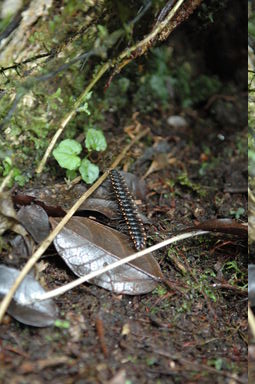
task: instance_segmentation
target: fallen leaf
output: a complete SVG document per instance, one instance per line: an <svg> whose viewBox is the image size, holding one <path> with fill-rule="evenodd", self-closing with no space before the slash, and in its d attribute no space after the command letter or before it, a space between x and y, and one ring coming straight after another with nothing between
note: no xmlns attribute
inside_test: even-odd
<svg viewBox="0 0 255 384"><path fill-rule="evenodd" d="M163 153L159 153L155 159L152 162L149 168L143 177L143 180L149 176L150 174L161 170L166 168L168 165L169 164L174 164L176 161L176 159L172 157L172 153L167 153L169 154Z"/></svg>
<svg viewBox="0 0 255 384"><path fill-rule="evenodd" d="M45 291L37 281L29 273L25 278L15 293L7 312L17 320L25 324L37 327L45 327L53 324L57 316L57 308L53 300L46 300L43 302L35 302L32 304L28 304L36 295L45 293ZM8 292L14 283L20 272L19 270L2 265L0 265L0 298L2 299Z"/></svg>
<svg viewBox="0 0 255 384"><path fill-rule="evenodd" d="M1 192L0 195L0 235L2 235L5 231L10 230L24 236L27 234L26 230L19 224L13 204L13 202L11 196L9 192Z"/></svg>
<svg viewBox="0 0 255 384"><path fill-rule="evenodd" d="M50 226L47 214L43 208L35 204L30 204L32 205L21 207L17 215L20 222L25 228L29 232L36 243L40 243L49 235L50 231Z"/></svg>
<svg viewBox="0 0 255 384"><path fill-rule="evenodd" d="M98 213L102 214L111 220L119 216L120 212L119 211L118 203L116 201L103 199L99 198L88 198L80 207L78 212L85 211L94 212L96 217Z"/></svg>
<svg viewBox="0 0 255 384"><path fill-rule="evenodd" d="M9 239L8 238L8 242L12 247L11 251L11 255L16 257L17 258L27 260L28 257L32 255L34 250L35 250L35 244L33 240L30 235L23 236L19 235L15 235L15 236ZM15 262L17 260L13 259L14 263Z"/></svg>
<svg viewBox="0 0 255 384"><path fill-rule="evenodd" d="M21 193L16 193L13 197L14 203L18 205L29 205L32 203L39 205L44 209L49 216L62 217L87 190L86 185L82 183L74 185L71 189L65 184L57 184L51 187L47 187L30 189ZM106 204L105 201L111 201L110 205L115 206L115 200L112 200L114 195L113 194L111 183L108 178L93 194L91 198L87 199L79 208L77 212L89 209L87 205L100 204L104 211ZM144 181L140 180L137 176L127 172L120 172L124 177L130 192L136 200L142 200L146 194L146 185ZM95 201L88 202L93 199Z"/></svg>
<svg viewBox="0 0 255 384"><path fill-rule="evenodd" d="M87 218L79 217L73 217L59 234L54 238L54 244L59 254L76 276L80 277L93 271L98 270L103 267L129 255L134 253L129 237L121 233ZM125 294L134 295L146 293L151 291L156 287L158 280L163 277L159 266L157 262L151 254L149 254L129 264L126 264L99 276L90 281L99 286L119 294ZM59 222L60 218L49 218L54 229Z"/></svg>

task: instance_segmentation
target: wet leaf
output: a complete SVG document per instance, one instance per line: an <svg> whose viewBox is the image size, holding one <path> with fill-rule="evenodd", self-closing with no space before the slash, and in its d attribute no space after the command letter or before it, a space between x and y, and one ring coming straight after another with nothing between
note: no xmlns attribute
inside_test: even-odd
<svg viewBox="0 0 255 384"><path fill-rule="evenodd" d="M43 327L53 325L56 319L58 311L55 303L51 300L46 300L42 302L35 302L32 304L26 304L30 301L37 295L42 294L46 291L41 286L31 275L27 275L17 290L8 309L8 313L17 320L25 324L37 327ZM2 299L7 293L20 273L17 269L11 268L4 265L0 265L0 298Z"/></svg>
<svg viewBox="0 0 255 384"><path fill-rule="evenodd" d="M80 161L81 163L80 157L78 156L81 152L82 151L82 147L80 143L75 140L67 139L62 141L61 142L53 152L53 155L61 167L70 170L76 170L80 165Z"/></svg>
<svg viewBox="0 0 255 384"><path fill-rule="evenodd" d="M30 233L34 240L38 243L42 242L48 235L50 231L50 226L47 214L43 208L38 205L32 204L31 205L22 207L19 211L17 215L18 219L29 233Z"/></svg>
<svg viewBox="0 0 255 384"><path fill-rule="evenodd" d="M129 237L110 228L102 225L90 219L79 217L73 217L62 231L55 237L54 244L58 252L75 275L79 277L101 268L135 252L131 245ZM149 254L135 261L131 264L127 264L99 276L91 281L99 286L119 294L126 294L133 295L146 293L151 291L157 286L157 280L163 277L159 266L156 260ZM56 218L50 218L53 228L59 223L60 219Z"/></svg>

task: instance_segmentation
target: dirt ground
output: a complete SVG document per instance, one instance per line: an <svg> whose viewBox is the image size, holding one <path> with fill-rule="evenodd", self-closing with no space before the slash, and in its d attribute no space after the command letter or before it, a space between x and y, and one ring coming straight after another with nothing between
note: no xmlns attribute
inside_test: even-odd
<svg viewBox="0 0 255 384"><path fill-rule="evenodd" d="M245 383L247 379L247 340L246 297L236 289L223 288L235 270L223 268L229 261L235 261L244 275L247 262L247 249L241 239L214 234L198 239L181 243L174 247L157 252L155 256L173 289L167 289L161 284L150 294L139 296L118 296L92 285L87 284L75 289L56 299L61 318L69 321L68 329L56 327L41 329L25 326L7 317L1 328L1 368L0 379L2 383L164 383ZM148 192L146 212L152 223L148 228L148 240L153 243L168 237L176 230L209 218L222 217L235 217L240 207L246 207L246 194L236 191L236 187L245 188L245 154L242 150L246 139L246 130L221 127L218 131L206 115L196 117L196 125L188 128L182 135L172 129L166 129L166 116L162 116L157 132L162 128L162 138L174 148L173 163L147 177ZM59 259L50 256L47 269L43 274L48 289L59 286L73 279L73 275ZM192 181L207 191L205 195L184 183L171 186L169 180L175 180L177 172L184 168ZM209 169L201 177L198 171L205 162L204 147L210 147ZM169 251L184 266L186 273L182 273L177 263L169 255ZM146 145L143 141L133 152L144 152ZM221 282L217 288L212 287L215 282ZM137 174L144 172L141 164ZM208 128L203 136L204 125ZM151 122L152 135L155 128ZM203 137L198 143L196 137ZM238 288L238 280L233 286Z"/></svg>
<svg viewBox="0 0 255 384"><path fill-rule="evenodd" d="M154 253L169 284L168 288L161 283L152 293L136 296L116 295L94 285L84 284L55 299L63 325L44 328L36 328L23 325L7 316L0 328L0 383L17 384L96 384L184 384L224 384L247 383L247 298L243 288L247 281L247 242L237 236L212 234L186 241ZM246 124L247 97L236 80L230 99L226 94L214 95L206 105L199 106L196 110L187 110L183 115L185 123L181 126L168 125L168 117L182 113L178 108L159 109L151 115L140 114L138 119L144 127L150 127L150 134L133 147L124 163L137 176L142 177L148 170L154 159L156 169L145 178L148 189L143 211L152 224L147 225L148 244L151 245L171 236L175 231L212 218L232 218L245 223L247 216L247 134ZM51 255L43 259L48 267L41 274L49 290L74 280L74 275L55 254ZM108 157L117 155L118 147L123 147L127 136L115 123L106 119L104 128L108 141L108 148L114 148ZM131 116L122 116L121 127L130 125ZM154 146L162 143L160 157ZM160 158L164 165L160 167Z"/></svg>

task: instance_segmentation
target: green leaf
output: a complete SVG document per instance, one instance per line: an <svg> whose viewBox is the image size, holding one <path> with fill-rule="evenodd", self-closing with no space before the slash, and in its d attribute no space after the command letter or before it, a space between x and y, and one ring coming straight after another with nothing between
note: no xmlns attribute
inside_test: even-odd
<svg viewBox="0 0 255 384"><path fill-rule="evenodd" d="M91 96L92 96L92 92L88 92L85 96L83 100L83 104L78 108L77 107L77 112L84 112L88 115L91 115L91 113L89 109L89 106L87 101L90 100Z"/></svg>
<svg viewBox="0 0 255 384"><path fill-rule="evenodd" d="M91 128L89 129L88 129L85 141L85 145L88 150L89 151L93 150L100 151L104 151L107 147L107 145L106 140L102 131Z"/></svg>
<svg viewBox="0 0 255 384"><path fill-rule="evenodd" d="M3 161L4 170L3 175L3 176L7 176L10 172L12 168L12 162L11 158L7 156Z"/></svg>
<svg viewBox="0 0 255 384"><path fill-rule="evenodd" d="M61 167L67 169L71 170L75 170L80 166L81 162L80 157L78 156L81 152L82 151L82 147L80 143L75 140L67 139L62 141L61 141L57 148L53 151L53 155Z"/></svg>
<svg viewBox="0 0 255 384"><path fill-rule="evenodd" d="M77 177L77 172L74 170L68 170L67 168L66 173L66 175L67 179L71 181Z"/></svg>
<svg viewBox="0 0 255 384"><path fill-rule="evenodd" d="M79 168L82 178L87 184L91 184L98 178L99 174L99 170L98 166L92 163L86 158L84 159L83 159Z"/></svg>
<svg viewBox="0 0 255 384"><path fill-rule="evenodd" d="M55 327L59 328L66 329L70 328L70 322L67 320L65 320L57 319L54 324L55 326Z"/></svg>

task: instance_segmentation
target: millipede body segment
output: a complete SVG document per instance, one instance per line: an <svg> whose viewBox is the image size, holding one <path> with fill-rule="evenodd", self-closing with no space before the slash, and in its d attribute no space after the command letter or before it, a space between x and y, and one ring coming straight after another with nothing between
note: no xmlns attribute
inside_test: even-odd
<svg viewBox="0 0 255 384"><path fill-rule="evenodd" d="M126 183L123 177L116 169L110 171L110 177L113 188L121 211L128 228L129 233L131 237L136 249L140 250L145 247L146 241L146 235L144 227L142 222L138 215L137 207L129 191Z"/></svg>

